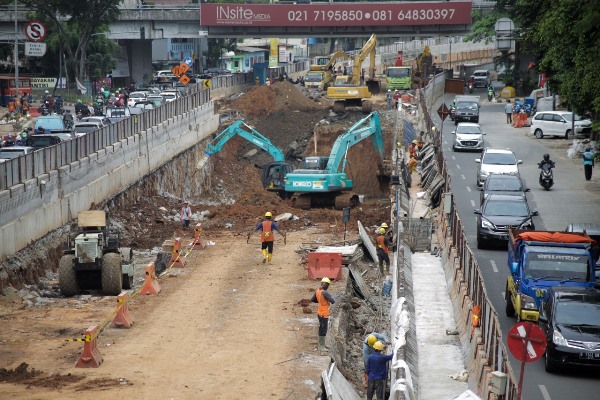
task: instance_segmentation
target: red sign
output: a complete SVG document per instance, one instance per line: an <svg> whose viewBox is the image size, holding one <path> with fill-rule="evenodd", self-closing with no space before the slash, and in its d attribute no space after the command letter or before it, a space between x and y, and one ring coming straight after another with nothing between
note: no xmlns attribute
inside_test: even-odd
<svg viewBox="0 0 600 400"><path fill-rule="evenodd" d="M521 322L514 325L511 328L508 333L507 342L508 347L512 355L518 360L522 362L532 362L538 360L544 353L546 349L546 339L544 331L536 324L529 322Z"/></svg>
<svg viewBox="0 0 600 400"><path fill-rule="evenodd" d="M31 41L36 42L42 41L46 37L47 31L45 25L41 22L37 20L33 20L28 22L25 28L25 34L27 38Z"/></svg>
<svg viewBox="0 0 600 400"><path fill-rule="evenodd" d="M226 4L200 3L200 26L380 26L399 26L472 24L471 16L472 2L453 2L409 3L350 3L283 5Z"/></svg>

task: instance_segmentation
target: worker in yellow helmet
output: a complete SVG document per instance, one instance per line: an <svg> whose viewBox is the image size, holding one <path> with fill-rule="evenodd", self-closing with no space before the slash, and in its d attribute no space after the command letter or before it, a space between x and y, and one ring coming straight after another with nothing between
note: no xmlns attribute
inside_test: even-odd
<svg viewBox="0 0 600 400"><path fill-rule="evenodd" d="M391 245L390 241L386 235L386 228L380 227L377 232L378 234L376 237L377 254L379 261L379 266L380 272L383 276L384 272L383 265L386 264L386 269L389 274L390 270L390 259L388 254Z"/></svg>
<svg viewBox="0 0 600 400"><path fill-rule="evenodd" d="M384 343L388 343L388 339L386 335L377 332L373 332L367 335L363 343L363 357L365 372L364 376L366 385L368 382L368 377L366 371L367 362L369 356L375 352L373 345L378 341Z"/></svg>
<svg viewBox="0 0 600 400"><path fill-rule="evenodd" d="M322 278L320 287L316 291L311 298L311 302L318 303L318 308L317 312L319 324L318 335L318 350L321 355L326 355L327 348L325 344L325 340L328 328L328 320L330 313L330 304L335 304L335 301L333 297L327 290L331 284L331 280L326 277Z"/></svg>
<svg viewBox="0 0 600 400"><path fill-rule="evenodd" d="M376 341L373 346L374 353L369 356L367 362L366 372L368 376L367 400L372 400L374 393L378 400L384 400L385 384L387 376L387 362L393 359L393 354L386 355L382 354L384 347L383 343L380 341Z"/></svg>
<svg viewBox="0 0 600 400"><path fill-rule="evenodd" d="M263 258L262 263L271 262L272 258L273 251L274 237L274 232L276 231L284 237L284 244L285 242L286 234L280 230L275 222L271 221L272 217L272 212L265 212L265 219L259 223L253 231L248 234L248 241L253 233L257 231L262 230L261 237L261 247Z"/></svg>

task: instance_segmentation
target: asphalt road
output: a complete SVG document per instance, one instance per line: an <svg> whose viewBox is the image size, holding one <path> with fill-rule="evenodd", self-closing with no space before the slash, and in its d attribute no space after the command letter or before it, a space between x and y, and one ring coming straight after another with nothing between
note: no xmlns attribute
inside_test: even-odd
<svg viewBox="0 0 600 400"><path fill-rule="evenodd" d="M537 139L529 134L529 128L516 129L506 123L503 104L488 103L486 93L481 89L476 92L481 96L480 125L486 134L484 138L487 147L510 148L523 163L520 167L520 173L526 187L532 189L527 195L530 208L539 211L539 216L533 218L537 230L563 230L568 223L585 222L600 223L600 170L595 170L591 181L585 181L581 159L573 160L566 158L566 140L549 138ZM491 250L476 250L476 220L473 211L479 207L479 193L476 183L476 165L474 161L481 154L470 152L453 152L452 147L454 137L451 132L455 124L448 118L443 125L443 149L452 179L452 189L459 214L464 224L471 249L475 253L484 277L487 291L498 314L505 339L508 329L517 322L515 318L506 317L504 295L507 273L507 248L503 245ZM599 371L580 369L553 374L546 373L544 369L544 358L533 363L528 363L525 369L523 399L530 400L572 400L600 398L600 378ZM555 184L549 192L544 191L538 184L539 171L537 165L546 151L557 164L554 173ZM520 368L520 363L512 358L511 366L518 376ZM446 95L445 104L450 104L454 95ZM436 125L440 121L436 115Z"/></svg>

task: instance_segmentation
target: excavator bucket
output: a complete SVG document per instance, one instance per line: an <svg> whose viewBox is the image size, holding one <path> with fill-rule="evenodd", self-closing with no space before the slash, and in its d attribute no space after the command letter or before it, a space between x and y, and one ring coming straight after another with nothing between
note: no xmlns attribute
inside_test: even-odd
<svg viewBox="0 0 600 400"><path fill-rule="evenodd" d="M201 170L205 165L208 161L211 155L211 154L204 152L206 153L201 154L201 155L196 165L196 169L199 170Z"/></svg>

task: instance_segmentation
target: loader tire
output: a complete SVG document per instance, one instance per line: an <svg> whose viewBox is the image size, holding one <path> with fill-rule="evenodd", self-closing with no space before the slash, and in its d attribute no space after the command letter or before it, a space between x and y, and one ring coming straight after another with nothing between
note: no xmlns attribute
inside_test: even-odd
<svg viewBox="0 0 600 400"><path fill-rule="evenodd" d="M102 291L104 295L115 296L120 294L122 287L122 281L121 256L117 253L107 253L103 255L101 277L102 283Z"/></svg>
<svg viewBox="0 0 600 400"><path fill-rule="evenodd" d="M59 276L59 288L61 293L65 296L69 297L77 294L79 290L76 273L74 267L75 256L71 254L67 254L62 256L60 260L58 278Z"/></svg>

